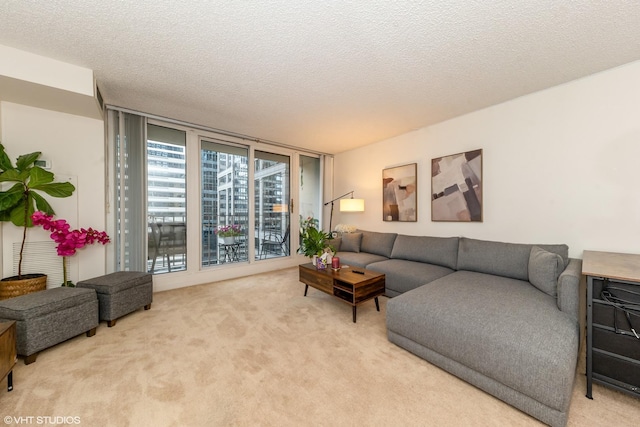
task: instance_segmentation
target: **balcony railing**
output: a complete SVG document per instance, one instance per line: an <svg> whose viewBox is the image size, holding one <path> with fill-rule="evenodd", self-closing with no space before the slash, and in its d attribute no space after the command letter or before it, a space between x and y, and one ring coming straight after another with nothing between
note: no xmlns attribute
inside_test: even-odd
<svg viewBox="0 0 640 427"><path fill-rule="evenodd" d="M219 216L214 219L202 220L202 266L212 266L232 262L248 262L248 232L249 216L245 215L237 215ZM150 218L148 229L149 248L148 271L154 273L162 273L178 271L186 269L186 223L182 215L156 215ZM255 224L255 260L265 259L290 255L289 213L283 212L273 212L256 217ZM236 238L235 242L231 245L226 244L216 235L217 226L239 224L244 233Z"/></svg>

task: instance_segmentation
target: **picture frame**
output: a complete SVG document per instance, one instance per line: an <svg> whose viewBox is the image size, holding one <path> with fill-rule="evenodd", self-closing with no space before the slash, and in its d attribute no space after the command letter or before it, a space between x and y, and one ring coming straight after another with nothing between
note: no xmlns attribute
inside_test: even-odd
<svg viewBox="0 0 640 427"><path fill-rule="evenodd" d="M412 163L406 165L383 169L382 174L383 202L383 221L400 222L417 222L417 163Z"/></svg>
<svg viewBox="0 0 640 427"><path fill-rule="evenodd" d="M482 164L483 156L483 149L475 150L431 159L431 211L432 221L467 222L483 222Z"/></svg>

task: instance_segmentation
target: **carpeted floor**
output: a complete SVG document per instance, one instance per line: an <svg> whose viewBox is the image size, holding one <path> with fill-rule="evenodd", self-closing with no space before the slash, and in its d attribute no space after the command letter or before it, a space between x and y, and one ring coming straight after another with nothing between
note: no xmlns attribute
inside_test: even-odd
<svg viewBox="0 0 640 427"><path fill-rule="evenodd" d="M21 359L14 371L14 391L7 393L5 380L0 391L0 415L5 425L62 425L101 426L490 426L537 426L540 422L388 342L385 327L386 298L380 298L381 312L376 312L373 300L358 308L358 323L352 323L350 306L312 288L303 298L304 285L298 282L297 269L286 270L155 294L151 311L140 310L119 320L113 329L101 323L95 337L80 336L40 353L36 362L26 367ZM585 399L584 361L582 357L575 384L569 426L636 426L640 417L640 400L594 384L594 400Z"/></svg>

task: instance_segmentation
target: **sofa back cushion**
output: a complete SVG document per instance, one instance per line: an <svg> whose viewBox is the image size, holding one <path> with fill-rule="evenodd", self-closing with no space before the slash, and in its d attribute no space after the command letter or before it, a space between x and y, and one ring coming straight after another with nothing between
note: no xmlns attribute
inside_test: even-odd
<svg viewBox="0 0 640 427"><path fill-rule="evenodd" d="M359 253L361 247L362 233L346 233L341 236L341 242L340 251L351 252Z"/></svg>
<svg viewBox="0 0 640 427"><path fill-rule="evenodd" d="M462 237L459 242L457 269L491 274L523 280L529 280L529 260L532 246L536 246L547 251L560 255L565 266L568 264L568 246L563 244L555 245L548 245L518 244L471 239Z"/></svg>
<svg viewBox="0 0 640 427"><path fill-rule="evenodd" d="M385 233L366 231L358 231L362 233L362 239L360 247L360 251L383 256L390 258L397 235L396 233Z"/></svg>
<svg viewBox="0 0 640 427"><path fill-rule="evenodd" d="M330 239L325 242L335 250L335 252L339 252L341 249L342 240L341 237L335 237Z"/></svg>
<svg viewBox="0 0 640 427"><path fill-rule="evenodd" d="M439 237L398 235L395 241L391 255L391 258L401 259L426 263L447 267L452 269L456 268L457 262L459 239L458 237L443 238Z"/></svg>
<svg viewBox="0 0 640 427"><path fill-rule="evenodd" d="M558 278L565 267L563 259L560 255L544 250L537 246L533 246L531 249L528 269L529 281L537 288L549 295L555 297L557 296Z"/></svg>

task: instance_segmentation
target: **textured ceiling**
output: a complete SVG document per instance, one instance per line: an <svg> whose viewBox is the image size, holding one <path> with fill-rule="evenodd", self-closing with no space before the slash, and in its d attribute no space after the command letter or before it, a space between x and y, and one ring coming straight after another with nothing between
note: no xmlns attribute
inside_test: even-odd
<svg viewBox="0 0 640 427"><path fill-rule="evenodd" d="M0 4L0 44L93 69L106 103L318 151L335 153L383 139L613 67L640 59L640 1L476 0L439 1L397 0L337 0L213 1L141 0L134 1L4 0Z"/></svg>

